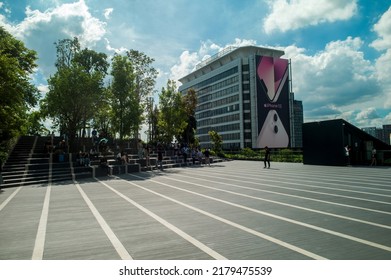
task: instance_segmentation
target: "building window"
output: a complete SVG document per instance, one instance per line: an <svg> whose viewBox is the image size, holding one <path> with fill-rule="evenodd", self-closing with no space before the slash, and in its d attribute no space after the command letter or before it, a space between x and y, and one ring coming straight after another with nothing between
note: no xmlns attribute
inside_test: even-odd
<svg viewBox="0 0 391 280"><path fill-rule="evenodd" d="M243 90L250 90L250 84L243 84L242 86Z"/></svg>

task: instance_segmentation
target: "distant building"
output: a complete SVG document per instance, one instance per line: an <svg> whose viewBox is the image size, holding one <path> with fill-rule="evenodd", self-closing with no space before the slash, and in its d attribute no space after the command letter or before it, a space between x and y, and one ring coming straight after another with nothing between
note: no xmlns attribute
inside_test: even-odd
<svg viewBox="0 0 391 280"><path fill-rule="evenodd" d="M292 92L291 94L291 99L292 101L291 106L292 110L291 117L291 136L292 134L291 141L291 147L294 148L302 148L303 146L303 134L302 129L304 116L303 118L303 106L302 101L294 100L294 96Z"/></svg>
<svg viewBox="0 0 391 280"><path fill-rule="evenodd" d="M376 137L376 127L366 127L361 129L363 130L363 131L374 137Z"/></svg>
<svg viewBox="0 0 391 280"><path fill-rule="evenodd" d="M383 141L388 144L391 145L391 124L387 125L383 125Z"/></svg>
<svg viewBox="0 0 391 280"><path fill-rule="evenodd" d="M376 138L390 145L391 143L391 125L383 125L383 128L369 127L362 128L362 130Z"/></svg>
<svg viewBox="0 0 391 280"><path fill-rule="evenodd" d="M249 46L236 48L228 48L200 63L193 72L178 80L182 83L178 90L185 95L189 89L194 89L197 95L198 103L196 111L197 129L196 135L199 139L201 147L210 147L209 131L213 130L219 133L223 139L223 149L262 148L266 146L274 148L299 147L301 142L302 108L301 102L296 101L291 98L290 60L280 58L285 53L280 50Z"/></svg>

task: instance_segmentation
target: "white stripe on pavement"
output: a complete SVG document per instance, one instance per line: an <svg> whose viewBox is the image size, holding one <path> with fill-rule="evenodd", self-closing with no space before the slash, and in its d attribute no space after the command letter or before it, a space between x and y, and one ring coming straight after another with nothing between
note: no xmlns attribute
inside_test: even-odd
<svg viewBox="0 0 391 280"><path fill-rule="evenodd" d="M220 260L226 260L226 258L212 249L196 239L181 230L162 218L134 201L128 197L116 190L107 184L97 179L101 184L102 184L121 197L142 211L146 214L153 218L163 225L183 238L195 246L215 259Z"/></svg>
<svg viewBox="0 0 391 280"><path fill-rule="evenodd" d="M41 260L43 259L44 249L46 234L48 215L49 213L49 208L51 189L51 183L49 183L47 187L43 205L43 207L40 219L36 237L34 248L32 256L32 260Z"/></svg>
<svg viewBox="0 0 391 280"><path fill-rule="evenodd" d="M322 260L326 260L326 258L303 249L296 246L280 240L270 236L254 230L241 225L208 212L184 203L172 198L151 190L143 187L134 183L129 181L123 180L123 181L146 191L154 194L176 203L192 210L219 221L261 238L301 254L313 259ZM151 181L164 185L174 188L177 188L167 184L152 180ZM138 178L144 178L131 174L129 175Z"/></svg>
<svg viewBox="0 0 391 280"><path fill-rule="evenodd" d="M5 207L15 196L21 189L23 187L18 187L0 206L0 211L2 211Z"/></svg>
<svg viewBox="0 0 391 280"><path fill-rule="evenodd" d="M99 212L85 193L80 186L75 180L74 182L81 195L90 209L92 213L103 230L112 244L122 260L131 260L133 259L124 246L106 222Z"/></svg>
<svg viewBox="0 0 391 280"><path fill-rule="evenodd" d="M338 232L309 224L288 218L262 211L252 208L220 199L216 198L206 195L191 191L177 187L160 182L151 179L150 181L176 189L203 197L216 201L243 209L256 213L270 217L280 220L299 225L304 227L309 228L336 236L343 238L363 244L380 249L391 252L391 247L359 238ZM134 175L129 175L134 177L143 178L138 176ZM180 180L168 178L169 179L177 181L182 181Z"/></svg>

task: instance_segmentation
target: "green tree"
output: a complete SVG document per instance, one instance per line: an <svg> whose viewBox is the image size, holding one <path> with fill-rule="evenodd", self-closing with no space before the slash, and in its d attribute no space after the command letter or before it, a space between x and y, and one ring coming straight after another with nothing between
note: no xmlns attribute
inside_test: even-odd
<svg viewBox="0 0 391 280"><path fill-rule="evenodd" d="M159 104L159 109L160 113L158 122L159 132L161 135L162 141L166 143L171 143L174 137L178 139L183 132L187 124L187 118L185 110L183 105L181 93L177 91L176 85L174 81L170 80L167 83L167 88L163 88L161 93L159 96L160 103Z"/></svg>
<svg viewBox="0 0 391 280"><path fill-rule="evenodd" d="M148 126L148 130L147 132L148 138L147 142L149 143L154 141L154 133L153 135L154 127L154 101L153 97L149 97L148 99L147 97L146 113L147 111L146 116L147 114L146 122Z"/></svg>
<svg viewBox="0 0 391 280"><path fill-rule="evenodd" d="M197 96L195 90L191 88L187 92L183 97L183 101L184 109L185 113L189 116L194 116L195 114L196 109L197 105Z"/></svg>
<svg viewBox="0 0 391 280"><path fill-rule="evenodd" d="M102 93L98 101L98 105L95 110L92 122L93 128L97 128L105 133L105 135L114 134L115 134L115 130L113 128L112 121L113 117L112 116L113 112L110 101L112 99L111 97L111 93L112 95L110 88L105 88Z"/></svg>
<svg viewBox="0 0 391 280"><path fill-rule="evenodd" d="M221 135L220 135L215 131L209 131L208 133L211 139L212 145L213 145L212 148L214 152L218 155L221 155L222 153L222 147L223 141Z"/></svg>
<svg viewBox="0 0 391 280"><path fill-rule="evenodd" d="M190 144L194 144L195 142L195 135L197 126L197 122L195 117L195 113L197 105L197 97L196 93L194 89L189 89L187 93L182 97L183 108L187 117L187 124L185 128L182 133L180 141L183 142Z"/></svg>
<svg viewBox="0 0 391 280"><path fill-rule="evenodd" d="M85 124L93 118L99 104L99 100L104 88L103 81L109 64L107 63L105 54L99 53L87 49L81 50L77 37L72 40L68 39L61 40L56 44L57 52L57 60L56 62L57 72L48 79L49 91L42 103L42 111L48 116L53 119L55 124L59 127L61 133L67 133L69 136L69 146L74 150L73 146L76 133L87 125Z"/></svg>
<svg viewBox="0 0 391 280"><path fill-rule="evenodd" d="M28 121L27 130L27 134L32 135L40 135L45 134L46 136L49 132L49 130L43 125L42 120L42 115L40 111L34 111L29 114L27 119Z"/></svg>
<svg viewBox="0 0 391 280"><path fill-rule="evenodd" d="M134 134L134 138L137 138L139 133L140 128L146 117L144 112L150 113L150 111L146 109L150 100L149 99L153 93L157 75L158 73L156 69L152 65L154 59L150 58L145 54L136 50L129 50L127 53L128 60L129 60L132 66L134 79L133 96L134 102L132 108L134 117L132 119L133 122L131 128Z"/></svg>
<svg viewBox="0 0 391 280"><path fill-rule="evenodd" d="M37 104L39 96L38 90L30 81L30 75L33 73L36 66L35 62L37 58L36 52L25 47L23 43L15 38L2 27L0 27L0 116L0 146L4 146L7 141L16 136L26 133L28 128L28 122L27 118L29 110Z"/></svg>
<svg viewBox="0 0 391 280"><path fill-rule="evenodd" d="M87 83L83 85L83 94L81 99L80 97L80 101L84 100L86 106L82 107L82 128L85 129L88 123L100 109L100 106L104 106L106 104L102 102L102 98L105 89L103 84L103 80L107 73L109 65L106 54L102 53L98 53L92 50L84 49L79 52L77 52L75 56L73 61L76 66L81 68L83 73L86 77Z"/></svg>
<svg viewBox="0 0 391 280"><path fill-rule="evenodd" d="M151 113L150 117L150 121L151 133L150 142L154 143L156 144L158 140L161 140L158 123L159 122L160 112L158 106L155 106Z"/></svg>
<svg viewBox="0 0 391 280"><path fill-rule="evenodd" d="M121 142L125 136L130 136L132 124L132 120L138 112L133 110L134 102L135 102L133 94L134 82L135 78L133 73L133 69L131 64L127 57L116 54L112 60L112 68L111 73L113 80L110 86L111 94L111 99L112 115L111 115L114 131L118 133Z"/></svg>
<svg viewBox="0 0 391 280"><path fill-rule="evenodd" d="M113 57L112 64L112 73L113 81L111 85L113 114L113 123L121 139L125 136L133 136L136 140L141 126L145 119L145 111L150 114L152 110L146 110L147 106L154 88L157 71L151 66L154 60L143 53L135 50L130 50L123 56L117 54Z"/></svg>

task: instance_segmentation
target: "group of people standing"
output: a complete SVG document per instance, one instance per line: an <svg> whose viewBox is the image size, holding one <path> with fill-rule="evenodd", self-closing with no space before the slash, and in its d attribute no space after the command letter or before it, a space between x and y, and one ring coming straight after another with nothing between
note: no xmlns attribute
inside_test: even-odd
<svg viewBox="0 0 391 280"><path fill-rule="evenodd" d="M155 149L157 157L156 158L156 168L163 169L163 159L168 149L169 154L174 156L183 157L183 161L187 164L189 158L192 158L193 165L198 160L201 164L204 163L210 166L210 149L205 149L203 153L200 148L190 148L186 145L181 146L177 144L170 147L165 147L162 143L158 143L153 150L149 144L143 144L140 139L137 146L137 153L139 159L145 159L145 167L151 167L150 156ZM119 164L123 164L128 163L128 157L126 153L122 152L118 152L116 158Z"/></svg>
<svg viewBox="0 0 391 280"><path fill-rule="evenodd" d="M173 146L174 156L182 156L184 162L187 166L188 160L190 157L192 160L193 166L197 160L201 164L203 163L210 166L210 151L207 147L204 151L203 153L202 150L198 148L194 148L188 147L186 144L180 145L179 145L175 142ZM157 166L159 166L161 170L162 168L163 154L165 151L164 147L162 144L158 144L157 147Z"/></svg>

